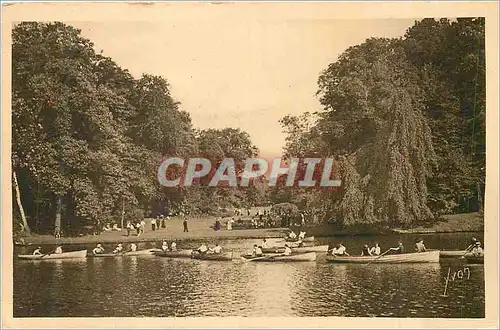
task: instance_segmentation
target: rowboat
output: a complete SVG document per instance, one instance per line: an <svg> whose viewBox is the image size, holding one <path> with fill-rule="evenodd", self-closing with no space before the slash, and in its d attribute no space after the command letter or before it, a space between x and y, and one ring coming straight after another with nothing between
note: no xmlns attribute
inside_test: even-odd
<svg viewBox="0 0 500 330"><path fill-rule="evenodd" d="M313 242L315 238L313 237L315 236L308 236L310 237L306 237L302 239L302 242ZM290 242L295 242L299 241L299 238L291 238L287 237L286 239L285 237L285 241Z"/></svg>
<svg viewBox="0 0 500 330"><path fill-rule="evenodd" d="M308 253L304 253L294 254L286 256L281 254L275 254L259 257L244 257L250 261L261 262L308 262L316 260L316 252L310 252Z"/></svg>
<svg viewBox="0 0 500 330"><path fill-rule="evenodd" d="M231 252L226 252L224 253L196 253L192 254L192 258L195 259L203 260L220 261L231 261L233 258L233 253Z"/></svg>
<svg viewBox="0 0 500 330"><path fill-rule="evenodd" d="M329 245L321 245L319 246L312 246L296 247L292 247L292 252L295 253L304 253L311 252L326 253L328 250ZM284 247L272 247L270 248L262 248L262 252L265 253L283 253L285 249Z"/></svg>
<svg viewBox="0 0 500 330"><path fill-rule="evenodd" d="M391 254L380 256L336 256L328 255L326 259L327 262L342 263L406 263L439 263L439 258L440 252L436 250L437 251L431 251L416 253L397 254L389 255Z"/></svg>
<svg viewBox="0 0 500 330"><path fill-rule="evenodd" d="M162 251L159 249L144 249L146 250L131 251L127 252L113 253L102 253L96 254L92 253L87 256L95 258L97 257L101 258L106 257L112 258L113 257L134 256L153 255L154 255L155 252Z"/></svg>
<svg viewBox="0 0 500 330"><path fill-rule="evenodd" d="M141 250L125 252L123 255L126 256L135 256L150 255L154 255L155 252L162 251L159 249L144 249L146 250Z"/></svg>
<svg viewBox="0 0 500 330"><path fill-rule="evenodd" d="M177 251L165 251L155 252L153 253L157 256L175 258L191 258L191 257L193 250L179 250Z"/></svg>
<svg viewBox="0 0 500 330"><path fill-rule="evenodd" d="M454 258L463 256L467 253L466 252L465 250L461 251L440 251L440 258Z"/></svg>
<svg viewBox="0 0 500 330"><path fill-rule="evenodd" d="M465 256L465 257L468 263L475 264L483 264L484 262L484 255L477 256L472 254L468 255Z"/></svg>
<svg viewBox="0 0 500 330"><path fill-rule="evenodd" d="M87 255L87 250L79 250L81 251L62 252L64 253L55 254L55 253L40 255L18 255L19 260L20 259L29 260L41 260L66 259L85 258Z"/></svg>

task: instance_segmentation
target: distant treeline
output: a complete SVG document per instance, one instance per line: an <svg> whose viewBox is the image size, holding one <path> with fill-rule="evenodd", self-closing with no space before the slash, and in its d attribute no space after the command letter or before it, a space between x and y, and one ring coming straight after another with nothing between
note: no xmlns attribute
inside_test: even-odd
<svg viewBox="0 0 500 330"><path fill-rule="evenodd" d="M12 52L12 132L13 198L17 230L62 228L69 230L111 222L120 223L121 219L132 220L160 213L178 213L216 214L220 208L241 207L266 203L292 202L321 220L338 219L344 225L363 223L408 224L420 223L440 214L481 210L484 185L485 148L485 86L484 19L461 19L457 21L425 19L410 28L403 39L369 39L363 44L349 48L320 74L318 95L325 111L298 117L288 116L281 120L287 139L286 156L337 156L336 175L344 182L340 190L297 189L281 186L269 189L261 179L247 188L161 187L156 180L156 169L164 156L210 158L214 164L224 157L234 157L238 168L246 158L258 153L248 134L236 128L197 130L193 128L189 114L171 95L167 81L163 77L144 75L138 80L110 58L95 52L92 42L82 37L79 30L65 24L25 22L14 26Z"/></svg>

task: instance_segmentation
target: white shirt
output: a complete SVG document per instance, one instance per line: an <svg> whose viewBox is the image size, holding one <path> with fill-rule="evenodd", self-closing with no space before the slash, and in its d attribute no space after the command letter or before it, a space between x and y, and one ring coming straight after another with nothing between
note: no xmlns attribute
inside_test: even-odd
<svg viewBox="0 0 500 330"><path fill-rule="evenodd" d="M304 232L300 232L299 237L300 238L302 239L305 238L306 233Z"/></svg>
<svg viewBox="0 0 500 330"><path fill-rule="evenodd" d="M345 246L341 245L338 249L337 248L335 253L338 254L343 254L347 251L346 250Z"/></svg>
<svg viewBox="0 0 500 330"><path fill-rule="evenodd" d="M257 255L262 255L263 252L262 251L259 247L257 247L254 249L254 253Z"/></svg>
<svg viewBox="0 0 500 330"><path fill-rule="evenodd" d="M63 252L61 247L57 247L55 251L56 254L59 254Z"/></svg>
<svg viewBox="0 0 500 330"><path fill-rule="evenodd" d="M168 245L165 243L161 245L163 246L161 247L163 251L167 251L168 249Z"/></svg>
<svg viewBox="0 0 500 330"><path fill-rule="evenodd" d="M35 249L33 253L33 255L41 255L42 253L41 254L41 249Z"/></svg>
<svg viewBox="0 0 500 330"><path fill-rule="evenodd" d="M263 248L267 248L268 246L267 241L263 241L261 245Z"/></svg>
<svg viewBox="0 0 500 330"><path fill-rule="evenodd" d="M176 249L177 244L174 242L172 242L171 247L172 251L175 251Z"/></svg>
<svg viewBox="0 0 500 330"><path fill-rule="evenodd" d="M151 221L151 224L156 224L156 220L154 217Z"/></svg>
<svg viewBox="0 0 500 330"><path fill-rule="evenodd" d="M206 252L208 250L207 246L203 244L203 245L200 246L198 250L202 252Z"/></svg>
<svg viewBox="0 0 500 330"><path fill-rule="evenodd" d="M292 250L288 247L285 247L284 255L288 255L287 256L292 254Z"/></svg>
<svg viewBox="0 0 500 330"><path fill-rule="evenodd" d="M298 236L293 232L292 231L289 235L290 238L295 238Z"/></svg>
<svg viewBox="0 0 500 330"><path fill-rule="evenodd" d="M131 251L136 251L137 249L137 245L133 243L131 245Z"/></svg>
<svg viewBox="0 0 500 330"><path fill-rule="evenodd" d="M370 249L370 253L373 255L380 255L381 250L379 246L375 247L373 247Z"/></svg>
<svg viewBox="0 0 500 330"><path fill-rule="evenodd" d="M213 251L216 253L221 253L222 249L220 246L215 246L217 247L214 247Z"/></svg>

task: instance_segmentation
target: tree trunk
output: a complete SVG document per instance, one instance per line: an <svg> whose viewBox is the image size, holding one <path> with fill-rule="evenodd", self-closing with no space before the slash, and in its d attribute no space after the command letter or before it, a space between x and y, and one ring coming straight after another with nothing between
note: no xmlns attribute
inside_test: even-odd
<svg viewBox="0 0 500 330"><path fill-rule="evenodd" d="M27 221L21 201L21 197L19 188L17 178L16 172L13 170L12 172L13 176L14 186L16 197L16 199L19 210L21 217L22 222L21 224L22 226L24 231L29 234L31 233L30 229L28 225Z"/></svg>
<svg viewBox="0 0 500 330"><path fill-rule="evenodd" d="M61 195L57 194L56 195L56 211L54 227L55 227L55 233L60 232L61 226L61 217L62 207L62 203L61 199L62 199Z"/></svg>
<svg viewBox="0 0 500 330"><path fill-rule="evenodd" d="M125 213L124 204L124 198L122 195L122 207L121 222L121 228L123 231L124 227L124 217Z"/></svg>

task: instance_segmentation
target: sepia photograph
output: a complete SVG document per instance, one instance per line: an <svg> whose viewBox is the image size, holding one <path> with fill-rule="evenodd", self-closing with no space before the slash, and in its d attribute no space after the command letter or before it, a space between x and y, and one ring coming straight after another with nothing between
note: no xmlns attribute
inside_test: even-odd
<svg viewBox="0 0 500 330"><path fill-rule="evenodd" d="M487 114L499 108L487 108L487 29L490 22L484 15L425 15L365 17L324 15L311 4L287 16L283 3L259 17L259 5L230 3L210 6L205 16L198 4L191 4L175 15L178 4L136 6L125 11L129 20L75 15L68 17L14 19L9 24L10 72L9 108L2 108L2 118L9 117L10 140L2 151L10 170L5 183L11 188L1 200L9 202L9 239L1 244L11 246L12 254L3 254L3 264L12 268L11 318L85 318L294 317L486 319L488 290L498 290L498 238L487 239L487 228L498 230L498 203L498 182L486 181L486 171L498 172L498 164L487 167L487 157L498 157L497 135L487 141ZM486 281L487 267L496 284ZM144 14L157 11L153 19Z"/></svg>

